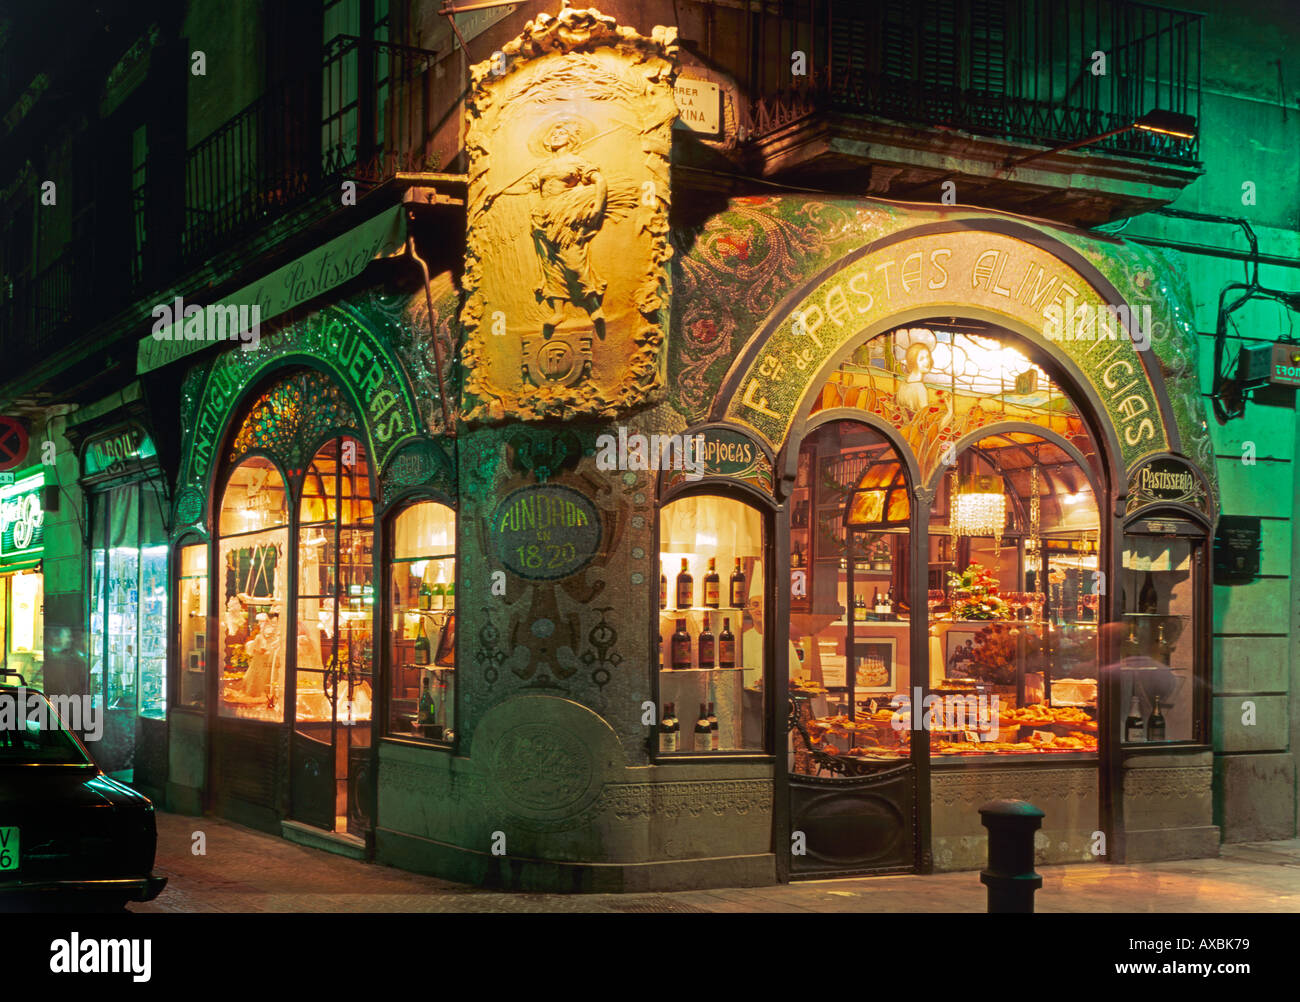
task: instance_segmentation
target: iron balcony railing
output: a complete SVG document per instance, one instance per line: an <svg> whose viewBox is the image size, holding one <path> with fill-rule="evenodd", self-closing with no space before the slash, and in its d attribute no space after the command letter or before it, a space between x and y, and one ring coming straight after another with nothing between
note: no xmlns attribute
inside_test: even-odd
<svg viewBox="0 0 1300 1002"><path fill-rule="evenodd" d="M42 269L24 280L5 277L0 283L0 349L4 355L7 372L20 372L38 360L51 354L59 344L57 332L76 318L79 305L86 299L82 292L88 285L88 255L81 245L70 245L66 251Z"/></svg>
<svg viewBox="0 0 1300 1002"><path fill-rule="evenodd" d="M182 258L194 261L326 191L339 192L342 179L377 184L399 170L432 169L434 52L390 43L367 42L351 36L338 36L327 45L320 74L277 85L188 151L185 168L186 207L182 241Z"/></svg>
<svg viewBox="0 0 1300 1002"><path fill-rule="evenodd" d="M1063 145L1122 129L1088 148L1175 163L1196 163L1199 144L1167 134L1125 128L1152 111L1173 112L1200 121L1201 14L1122 0L879 0L867 5L854 0L801 0L767 5L779 12L750 24L750 131L758 139L818 111L843 112L1050 146ZM793 74L795 52L804 52L806 76Z"/></svg>

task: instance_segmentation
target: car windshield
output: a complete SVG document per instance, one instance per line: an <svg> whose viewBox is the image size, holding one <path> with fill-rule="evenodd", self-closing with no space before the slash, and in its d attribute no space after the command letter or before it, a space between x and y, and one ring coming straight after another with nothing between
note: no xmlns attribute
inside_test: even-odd
<svg viewBox="0 0 1300 1002"><path fill-rule="evenodd" d="M61 719L44 695L21 687L0 687L0 765L36 763L43 764L88 764L88 759L74 738L64 727Z"/></svg>

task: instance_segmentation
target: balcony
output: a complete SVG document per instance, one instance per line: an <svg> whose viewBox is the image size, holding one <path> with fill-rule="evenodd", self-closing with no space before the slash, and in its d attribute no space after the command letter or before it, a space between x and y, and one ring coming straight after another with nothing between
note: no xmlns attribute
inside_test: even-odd
<svg viewBox="0 0 1300 1002"><path fill-rule="evenodd" d="M182 165L155 155L137 174L128 212L100 225L112 227L106 234L87 227L52 264L35 274L0 276L0 347L13 372L25 373L72 344L68 331L100 337L94 326L147 295L171 287L214 256L250 246L256 236L297 211L314 220L341 206L341 182L356 181L359 195L402 171L435 170L434 52L340 35L326 46L320 72L275 86L188 150Z"/></svg>
<svg viewBox="0 0 1300 1002"><path fill-rule="evenodd" d="M399 171L435 170L433 87L435 52L393 44L364 42L352 36L338 36L326 46L321 75L282 84L269 91L188 151L185 167L185 220L181 236L181 260L194 263L326 192L338 198L343 180L354 180L360 189L381 183Z"/></svg>
<svg viewBox="0 0 1300 1002"><path fill-rule="evenodd" d="M868 192L905 200L939 200L941 182L954 180L959 202L1033 213L1088 225L1169 202L1199 174L1198 141L1131 127L1154 110L1200 120L1201 14L1119 0L885 0L869 5L846 0L807 0L779 5L782 14L766 20L751 46L748 154L761 174L809 183L865 178ZM791 50L806 52L808 75L791 78ZM1017 167L1016 160L1090 139L1076 151L1053 153Z"/></svg>

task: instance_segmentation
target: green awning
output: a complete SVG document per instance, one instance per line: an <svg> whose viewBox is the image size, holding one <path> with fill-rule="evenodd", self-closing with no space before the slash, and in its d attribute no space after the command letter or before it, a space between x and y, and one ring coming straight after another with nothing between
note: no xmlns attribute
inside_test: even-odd
<svg viewBox="0 0 1300 1002"><path fill-rule="evenodd" d="M257 306L260 311L260 321L265 322L356 277L375 259L401 254L406 240L405 211L404 206L395 206L216 303L203 303L204 308L245 307L245 317L250 307ZM150 323L158 328L140 341L137 354L137 375L155 370L203 349L211 343L209 339L197 336L187 340L182 334L180 318L159 317L151 313ZM157 304L170 314L177 308L201 304L176 301ZM238 332L232 329L225 332L231 338Z"/></svg>

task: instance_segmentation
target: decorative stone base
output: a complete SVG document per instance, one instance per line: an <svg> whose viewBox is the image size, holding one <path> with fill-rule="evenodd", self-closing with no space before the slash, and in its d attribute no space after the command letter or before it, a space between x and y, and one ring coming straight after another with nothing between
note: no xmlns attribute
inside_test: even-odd
<svg viewBox="0 0 1300 1002"><path fill-rule="evenodd" d="M776 883L775 854L616 864L574 863L504 856L498 857L379 827L376 831L375 861L415 872L500 890L552 893L616 893L673 891L714 887L764 887Z"/></svg>
<svg viewBox="0 0 1300 1002"><path fill-rule="evenodd" d="M1196 858L1214 858L1219 855L1220 831L1215 825L1191 828L1127 831L1126 837L1125 863L1137 863Z"/></svg>
<svg viewBox="0 0 1300 1002"><path fill-rule="evenodd" d="M361 861L366 858L366 850L364 841L352 835L328 832L299 822L287 820L281 823L281 835L289 841L312 848L319 849Z"/></svg>

